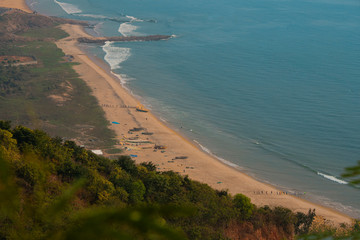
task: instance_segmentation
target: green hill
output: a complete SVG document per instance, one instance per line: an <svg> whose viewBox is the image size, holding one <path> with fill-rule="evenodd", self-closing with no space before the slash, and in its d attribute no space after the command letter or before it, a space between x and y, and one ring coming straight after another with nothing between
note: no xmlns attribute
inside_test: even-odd
<svg viewBox="0 0 360 240"><path fill-rule="evenodd" d="M129 156L122 156L114 161L94 154L70 141L63 142L60 138L51 138L45 132L20 126L11 129L9 122L0 121L0 132L0 239L86 239L130 239L226 239L230 237L236 239L292 239L295 232L306 231L314 216L313 212L297 215L287 209L281 208L271 209L267 207L256 208L245 195L230 196L226 191L217 191L208 186L172 172L157 172L155 166L150 162L137 165Z"/></svg>

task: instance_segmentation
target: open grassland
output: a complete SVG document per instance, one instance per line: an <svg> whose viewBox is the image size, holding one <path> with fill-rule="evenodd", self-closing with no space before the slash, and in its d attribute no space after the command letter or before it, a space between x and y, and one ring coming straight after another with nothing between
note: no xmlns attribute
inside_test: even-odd
<svg viewBox="0 0 360 240"><path fill-rule="evenodd" d="M26 32L21 34L21 36L30 37L34 38L41 39L53 38L57 40L63 38L70 36L65 32L59 28L55 27L45 27L47 28L30 29L30 30Z"/></svg>
<svg viewBox="0 0 360 240"><path fill-rule="evenodd" d="M18 35L26 37L30 37L37 40L29 41L0 42L0 55L17 56L34 56L37 60L39 64L30 66L1 66L2 70L2 76L7 77L10 86L5 89L0 89L0 114L2 119L11 120L16 124L20 124L34 128L39 128L48 131L51 135L64 137L67 139L73 139L89 148L97 147L102 148L110 147L113 143L114 134L107 128L108 124L104 116L104 113L98 104L97 100L91 95L91 91L72 68L75 63L65 57L63 53L54 43L51 39L58 39L68 36L65 32L55 27L45 27L47 28L33 29Z"/></svg>

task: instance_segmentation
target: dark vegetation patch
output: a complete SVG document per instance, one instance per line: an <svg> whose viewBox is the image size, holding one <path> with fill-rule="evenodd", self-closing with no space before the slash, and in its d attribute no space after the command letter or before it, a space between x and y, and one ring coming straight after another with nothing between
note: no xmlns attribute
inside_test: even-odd
<svg viewBox="0 0 360 240"><path fill-rule="evenodd" d="M157 172L154 164L149 162L138 165L128 156L122 156L112 160L99 156L78 146L73 142L49 137L45 132L18 126L12 129L9 122L0 121L0 239L50 239L56 236L57 239L212 239L293 239L295 231L307 232L306 226L311 223L314 216L311 212L299 216L284 208L255 207L247 197L241 194L231 196L226 190L218 191L206 185L172 172Z"/></svg>

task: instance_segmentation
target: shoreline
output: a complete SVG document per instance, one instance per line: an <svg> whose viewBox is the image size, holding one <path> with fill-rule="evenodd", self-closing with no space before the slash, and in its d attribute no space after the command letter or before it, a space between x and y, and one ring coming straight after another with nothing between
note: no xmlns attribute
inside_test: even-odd
<svg viewBox="0 0 360 240"><path fill-rule="evenodd" d="M279 191L285 192L288 191L288 194L296 197L302 200L319 205L326 208L333 209L333 208L321 205L317 203L310 200L304 199L296 196L299 195L303 195L300 191L292 193L289 192L286 187L276 186L269 182L263 180L254 176L249 172L244 171L243 167L229 161L218 156L214 154L208 149L208 151L201 148L205 147L198 141L187 136L185 132L181 132L177 128L167 121L163 120L161 116L150 111L153 116L158 122L160 124L167 128L182 139L195 148L202 152L206 154L214 160L220 163L252 178L256 181L260 182L271 187L275 188ZM77 46L79 46L80 50L84 52L89 58L92 61L106 72L109 73L107 74L115 80L113 81L119 81L120 85L134 98L140 103L139 98L141 99L142 97L133 93L132 90L126 87L126 82L118 78L122 78L114 73L106 61L97 56L91 55L91 52L87 50L87 43L81 43ZM335 209L334 210L339 212L345 216L350 216ZM90 35L92 34L84 29L85 33Z"/></svg>
<svg viewBox="0 0 360 240"><path fill-rule="evenodd" d="M190 140L181 134L172 129L150 112L146 113L137 112L134 108L126 108L108 107L122 105L131 106L135 106L140 102L120 84L120 80L115 77L110 71L96 64L79 48L75 38L80 35L89 35L79 26L66 24L60 27L70 35L69 38L60 40L57 44L65 54L71 54L80 65L74 66L74 68L93 91L93 95L98 99L99 103L102 107L109 122L116 121L120 123L119 125L111 125L110 128L114 130L119 140L133 136L128 134L129 129L142 127L154 133L155 134L147 138L156 144L166 144L167 148L164 152L158 151L154 152L153 148L149 149L140 149L139 146L129 146L125 154L137 155L134 159L137 163L147 161L151 161L158 166L158 171L166 171L171 170L183 175L187 175L192 179L207 184L216 189L221 190L227 189L230 194L242 193L251 198L252 202L258 206L269 205L270 207L281 206L288 208L294 211L300 211L306 213L310 209L316 208L316 214L322 216L331 221L338 224L343 222L350 223L352 218L334 209L328 208L294 196L286 194L270 185L259 181L232 167L222 162L209 154L204 152ZM174 159L180 156L187 156L187 159Z"/></svg>
<svg viewBox="0 0 360 240"><path fill-rule="evenodd" d="M33 12L26 2L26 0L1 0L0 3L0 7L12 8L16 8L24 11L28 13L32 13Z"/></svg>
<svg viewBox="0 0 360 240"><path fill-rule="evenodd" d="M190 140L167 125L151 113L141 113L131 108L117 108L105 107L111 105L117 106L120 105L135 106L140 102L122 86L116 77L90 59L88 55L78 47L76 38L85 36L90 37L81 26L68 24L60 26L71 36L57 42L57 46L66 54L74 55L74 62L81 63L73 68L92 90L92 94L98 99L99 105L103 108L105 115L109 122L116 121L120 122L120 125L111 125L110 127L116 134L119 141L129 136L128 130L135 127L144 127L155 134L149 137L155 144L162 144L166 143L168 147L164 153L160 151L153 152L153 149L138 149L138 147L131 147L131 150L124 153L128 154L137 155L136 162L151 161L159 167L158 171L166 171L171 170L179 173L183 175L187 175L192 179L205 183L218 190L227 189L231 194L242 193L251 198L252 202L258 206L268 205L272 207L277 206L281 206L286 207L294 211L300 211L306 213L311 208L316 208L316 213L335 223L350 222L351 218L348 216L328 207L324 207L300 198L284 194L274 194L282 192L269 184L261 182L226 164L207 153L203 152L197 145ZM189 157L185 159L172 160L178 156L185 156ZM270 194L256 194L259 192L267 192ZM140 135L141 139L145 137Z"/></svg>

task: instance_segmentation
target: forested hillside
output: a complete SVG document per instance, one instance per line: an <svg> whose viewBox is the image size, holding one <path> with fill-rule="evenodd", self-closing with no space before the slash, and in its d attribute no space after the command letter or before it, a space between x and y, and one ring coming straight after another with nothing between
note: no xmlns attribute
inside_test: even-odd
<svg viewBox="0 0 360 240"><path fill-rule="evenodd" d="M280 208L271 209L267 207L256 208L245 195L230 196L226 191L217 191L204 184L189 179L172 172L157 172L155 166L150 162L137 165L129 156L122 156L115 160L110 160L92 153L70 141L63 142L61 138L52 138L42 131L29 129L22 126L11 127L9 122L0 121L0 202L0 239L86 239L222 239L284 239L292 239L295 233L307 232L315 213L303 214L295 214L288 209Z"/></svg>

